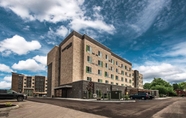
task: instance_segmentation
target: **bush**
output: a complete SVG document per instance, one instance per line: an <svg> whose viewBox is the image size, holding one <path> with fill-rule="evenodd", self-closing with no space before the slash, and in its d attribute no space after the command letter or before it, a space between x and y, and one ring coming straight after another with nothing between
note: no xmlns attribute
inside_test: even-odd
<svg viewBox="0 0 186 118"><path fill-rule="evenodd" d="M127 95L124 96L126 101L127 100L129 99L129 96Z"/></svg>
<svg viewBox="0 0 186 118"><path fill-rule="evenodd" d="M12 103L11 102L7 102L6 101L5 106L12 106Z"/></svg>

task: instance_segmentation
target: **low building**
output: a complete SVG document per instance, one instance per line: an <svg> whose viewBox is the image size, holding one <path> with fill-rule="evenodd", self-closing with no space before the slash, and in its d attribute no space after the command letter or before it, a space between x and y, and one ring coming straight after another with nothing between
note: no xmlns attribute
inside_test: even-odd
<svg viewBox="0 0 186 118"><path fill-rule="evenodd" d="M48 83L47 96L49 97L54 96L61 97L84 98L88 96L92 96L92 94L99 93L103 94L108 93L112 91L121 91L125 95L125 88L143 88L143 75L136 70L132 70L132 63L114 53L107 47L86 35L82 35L74 31L68 35L59 45L54 47L47 55L48 77Z"/></svg>
<svg viewBox="0 0 186 118"><path fill-rule="evenodd" d="M39 96L46 95L47 93L47 78L44 76L26 76L22 74L14 73L12 73L12 84L11 89L18 92L27 94L29 96Z"/></svg>

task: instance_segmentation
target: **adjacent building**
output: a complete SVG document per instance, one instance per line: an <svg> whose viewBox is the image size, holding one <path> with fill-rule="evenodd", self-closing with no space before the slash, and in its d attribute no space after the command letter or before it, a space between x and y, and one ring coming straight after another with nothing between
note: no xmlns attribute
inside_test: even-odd
<svg viewBox="0 0 186 118"><path fill-rule="evenodd" d="M47 93L47 78L44 76L26 76L22 74L14 73L12 73L12 85L11 89L21 93L24 93L28 95L29 96L39 96L46 95Z"/></svg>
<svg viewBox="0 0 186 118"><path fill-rule="evenodd" d="M108 93L112 91L121 91L123 94L127 88L143 88L143 75L136 70L132 70L132 63L126 60L115 54L107 47L86 35L82 35L74 31L73 31L57 46L56 46L49 52L47 56L48 76L48 83L47 96L49 97L53 96L62 97L67 97L84 98L91 94L96 93L96 94L100 93Z"/></svg>

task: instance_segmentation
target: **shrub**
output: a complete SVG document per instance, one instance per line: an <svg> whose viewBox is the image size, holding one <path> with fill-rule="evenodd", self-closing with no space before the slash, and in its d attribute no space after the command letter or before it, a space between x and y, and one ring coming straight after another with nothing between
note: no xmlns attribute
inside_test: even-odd
<svg viewBox="0 0 186 118"><path fill-rule="evenodd" d="M6 101L5 106L12 106L12 103L11 102L7 102Z"/></svg>

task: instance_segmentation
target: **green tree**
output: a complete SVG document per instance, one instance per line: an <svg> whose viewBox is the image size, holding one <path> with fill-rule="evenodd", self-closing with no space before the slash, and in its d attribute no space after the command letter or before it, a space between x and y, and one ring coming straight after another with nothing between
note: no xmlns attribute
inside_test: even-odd
<svg viewBox="0 0 186 118"><path fill-rule="evenodd" d="M143 87L145 89L150 89L151 83L145 83Z"/></svg>
<svg viewBox="0 0 186 118"><path fill-rule="evenodd" d="M179 85L176 83L177 84L173 84L173 90L179 89Z"/></svg>
<svg viewBox="0 0 186 118"><path fill-rule="evenodd" d="M186 82L182 82L178 84L179 88L179 89L184 90L186 90Z"/></svg>
<svg viewBox="0 0 186 118"><path fill-rule="evenodd" d="M167 88L164 86L160 85L156 85L150 88L153 90L159 90L159 94L167 94L168 92Z"/></svg>
<svg viewBox="0 0 186 118"><path fill-rule="evenodd" d="M151 83L151 88L157 85L163 86L166 87L172 87L169 83L164 80L160 78L154 78L154 79Z"/></svg>

